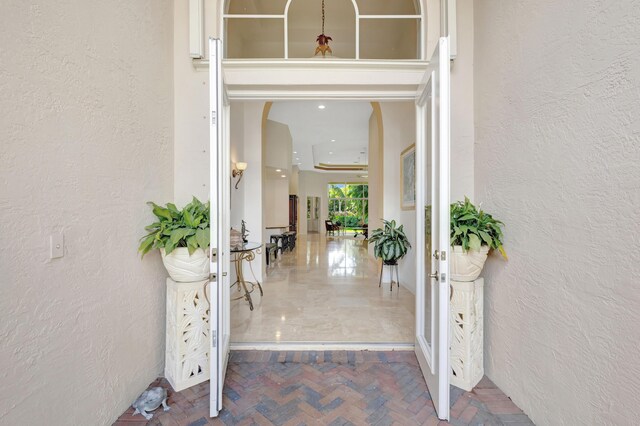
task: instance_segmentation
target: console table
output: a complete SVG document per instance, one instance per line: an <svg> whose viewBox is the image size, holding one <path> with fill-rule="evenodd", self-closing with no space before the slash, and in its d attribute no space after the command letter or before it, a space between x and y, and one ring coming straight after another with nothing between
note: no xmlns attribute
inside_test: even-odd
<svg viewBox="0 0 640 426"><path fill-rule="evenodd" d="M236 247L231 247L230 251L232 254L231 262L235 263L236 277L236 281L230 286L232 287L238 285L238 291L244 293L240 296L232 300L244 299L249 302L250 311L254 309L251 294L254 291L256 284L259 289L261 297L263 294L263 290L260 283L257 279L250 263L255 259L256 253L260 254L261 243L252 242L248 242ZM243 262L248 262L251 272L253 276L254 282L245 280L243 272Z"/></svg>

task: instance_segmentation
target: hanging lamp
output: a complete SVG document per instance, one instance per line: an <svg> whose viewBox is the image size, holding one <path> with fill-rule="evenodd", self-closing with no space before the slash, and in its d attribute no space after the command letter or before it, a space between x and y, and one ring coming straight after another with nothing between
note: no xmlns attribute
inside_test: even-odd
<svg viewBox="0 0 640 426"><path fill-rule="evenodd" d="M332 51L329 45L329 41L333 41L331 37L324 34L325 28L325 2L326 1L322 0L322 34L318 35L316 41L319 45L316 47L314 56L318 56L318 53L321 53L324 58L327 52L332 56Z"/></svg>

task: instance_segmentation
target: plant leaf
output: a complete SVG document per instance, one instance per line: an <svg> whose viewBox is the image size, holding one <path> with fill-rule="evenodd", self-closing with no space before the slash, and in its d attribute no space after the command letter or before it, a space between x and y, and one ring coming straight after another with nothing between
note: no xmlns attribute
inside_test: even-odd
<svg viewBox="0 0 640 426"><path fill-rule="evenodd" d="M473 234L469 234L469 248L473 250L480 250L481 245L481 241L479 237L477 235Z"/></svg>
<svg viewBox="0 0 640 426"><path fill-rule="evenodd" d="M195 234L195 238L199 247L205 249L209 246L210 242L210 233L209 229L200 229L200 228L196 230Z"/></svg>

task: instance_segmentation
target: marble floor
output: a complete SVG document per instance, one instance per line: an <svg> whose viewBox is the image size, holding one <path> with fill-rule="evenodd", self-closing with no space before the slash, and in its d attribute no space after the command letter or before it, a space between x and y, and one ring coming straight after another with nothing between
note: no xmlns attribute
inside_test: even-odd
<svg viewBox="0 0 640 426"><path fill-rule="evenodd" d="M231 342L236 343L334 342L347 343L414 343L415 301L413 294L403 287L389 291L389 284L378 287L379 267L367 254L367 242L360 237L356 239L351 235L331 237L320 234L299 235L295 251L283 253L268 269L263 283L264 293L262 298L257 291L253 293L254 310L250 311L247 302L241 299L231 302Z"/></svg>

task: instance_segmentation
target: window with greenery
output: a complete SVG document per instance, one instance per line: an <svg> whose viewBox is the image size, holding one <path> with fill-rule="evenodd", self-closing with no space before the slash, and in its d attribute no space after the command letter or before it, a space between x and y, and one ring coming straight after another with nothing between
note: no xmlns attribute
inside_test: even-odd
<svg viewBox="0 0 640 426"><path fill-rule="evenodd" d="M335 223L340 223L341 226L347 228L359 227L368 223L368 185L365 183L331 183L328 185L329 207L329 219Z"/></svg>

